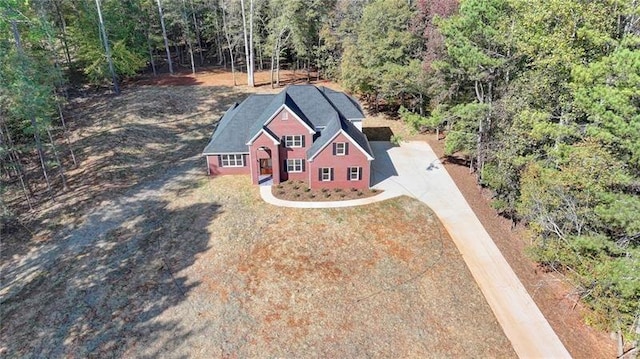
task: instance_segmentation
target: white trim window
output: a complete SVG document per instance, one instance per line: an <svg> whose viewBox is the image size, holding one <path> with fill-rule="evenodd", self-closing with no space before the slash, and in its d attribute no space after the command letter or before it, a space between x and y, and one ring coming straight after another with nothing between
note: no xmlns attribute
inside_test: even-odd
<svg viewBox="0 0 640 359"><path fill-rule="evenodd" d="M242 154L222 154L224 155L220 155L221 162L221 166L224 167L244 167L244 158Z"/></svg>
<svg viewBox="0 0 640 359"><path fill-rule="evenodd" d="M335 144L335 155L339 156L343 156L346 155L347 151L347 143L343 142L338 142L336 143Z"/></svg>
<svg viewBox="0 0 640 359"><path fill-rule="evenodd" d="M287 172L292 173L299 173L304 171L304 160L302 159L288 159L287 158L286 163Z"/></svg>
<svg viewBox="0 0 640 359"><path fill-rule="evenodd" d="M282 120L287 120L289 119L289 115L288 111L284 110L283 109L282 118L281 116Z"/></svg>
<svg viewBox="0 0 640 359"><path fill-rule="evenodd" d="M320 168L320 180L324 182L327 182L332 181L333 173L333 168L329 168L323 167L325 168Z"/></svg>
<svg viewBox="0 0 640 359"><path fill-rule="evenodd" d="M361 178L361 167L349 167L349 181L359 181Z"/></svg>
<svg viewBox="0 0 640 359"><path fill-rule="evenodd" d="M284 136L284 138L285 146L289 148L298 148L303 147L303 136L301 135L290 135L288 136Z"/></svg>

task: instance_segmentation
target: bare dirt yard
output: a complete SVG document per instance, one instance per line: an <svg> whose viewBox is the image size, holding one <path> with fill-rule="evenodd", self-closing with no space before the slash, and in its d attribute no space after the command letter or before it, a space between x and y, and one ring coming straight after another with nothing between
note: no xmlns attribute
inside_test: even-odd
<svg viewBox="0 0 640 359"><path fill-rule="evenodd" d="M160 77L157 82L172 86L129 84L117 98L98 94L74 99L67 107L79 166L68 174L71 191L57 193L56 201L40 205L36 211L20 213L21 226L2 233L0 276L0 357L204 357L512 357L516 356L450 239L429 208L407 197L363 207L327 210L307 210L273 207L261 201L256 187L244 176L207 178L204 161L198 156L211 133L212 125L233 102L245 98L250 89L228 86L229 75L223 75L218 83L213 75L206 81L190 76ZM268 85L254 91L272 91Z"/></svg>

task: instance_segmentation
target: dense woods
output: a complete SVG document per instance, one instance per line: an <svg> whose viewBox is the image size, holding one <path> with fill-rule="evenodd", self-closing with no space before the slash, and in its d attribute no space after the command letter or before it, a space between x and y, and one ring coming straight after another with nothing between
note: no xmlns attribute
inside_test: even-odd
<svg viewBox="0 0 640 359"><path fill-rule="evenodd" d="M502 214L527 225L533 241L530 253L545 269L561 271L575 282L577 295L594 309L592 323L632 335L637 332L640 308L640 169L638 160L640 140L640 3L633 1L598 1L588 2L557 0L538 2L496 0L492 1L462 1L457 13L433 21L443 43L433 58L428 58L425 70L430 84L428 117L403 110L404 118L418 128L441 128L447 130L445 149L448 154L463 154L481 183L494 193L493 205ZM429 16L429 7L418 10Z"/></svg>
<svg viewBox="0 0 640 359"><path fill-rule="evenodd" d="M279 86L279 69L294 69L341 82L347 89L358 94L372 109L395 112L417 132L444 131L446 153L464 159L481 184L493 193L493 206L503 215L527 226L532 239L531 254L545 269L562 272L575 286L577 295L594 310L590 322L628 337L638 336L640 319L640 2L633 0L553 0L534 2L519 0L389 0L367 1L327 0L0 0L0 173L3 191L20 192L26 206L54 199L56 191L67 190L65 170L76 165L74 153L68 142L64 108L67 97L88 85L111 88L117 94L120 82L141 73L170 73L219 66L246 78L251 87L255 70L271 70L271 86ZM0 203L3 221L16 219L15 209L5 204Z"/></svg>

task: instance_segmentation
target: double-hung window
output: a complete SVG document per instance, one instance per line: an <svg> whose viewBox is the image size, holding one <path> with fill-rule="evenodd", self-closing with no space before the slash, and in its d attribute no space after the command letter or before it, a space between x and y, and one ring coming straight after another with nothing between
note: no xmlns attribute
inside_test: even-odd
<svg viewBox="0 0 640 359"><path fill-rule="evenodd" d="M285 146L289 148L303 147L303 136L301 135L292 135L288 136L284 136L284 138Z"/></svg>
<svg viewBox="0 0 640 359"><path fill-rule="evenodd" d="M349 180L352 181L357 181L361 179L361 167L349 167Z"/></svg>
<svg viewBox="0 0 640 359"><path fill-rule="evenodd" d="M345 156L349 154L349 144L346 142L335 142L333 145L333 155L336 156Z"/></svg>
<svg viewBox="0 0 640 359"><path fill-rule="evenodd" d="M333 173L333 169L331 168L320 168L320 180L323 181L332 181Z"/></svg>
<svg viewBox="0 0 640 359"><path fill-rule="evenodd" d="M221 155L221 163L222 167L242 167L244 166L244 162L243 155L241 154L230 154L228 155Z"/></svg>
<svg viewBox="0 0 640 359"><path fill-rule="evenodd" d="M286 163L287 172L292 173L303 172L304 168L304 160L302 159L288 159L287 158Z"/></svg>

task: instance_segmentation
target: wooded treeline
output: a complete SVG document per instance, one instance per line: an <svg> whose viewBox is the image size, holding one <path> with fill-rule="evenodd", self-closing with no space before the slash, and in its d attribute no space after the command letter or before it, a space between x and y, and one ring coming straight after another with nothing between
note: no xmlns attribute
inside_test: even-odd
<svg viewBox="0 0 640 359"><path fill-rule="evenodd" d="M637 339L640 316L640 4L638 0L550 0L533 2L522 0L379 0L375 1L311 0L0 0L0 152L2 176L23 189L26 198L38 198L37 186L64 186L64 167L73 165L71 148L65 144L64 105L68 90L81 76L85 82L110 86L141 72L173 72L183 68L195 71L204 66L224 66L243 75L252 86L254 70L272 70L272 85L278 85L277 70L286 66L338 81L376 109L399 109L399 116L418 131L443 131L446 153L463 157L480 182L494 193L493 205L501 214L528 226L532 237L532 254L545 269L561 271L574 282L578 296L594 309L593 323ZM41 174L37 183L29 183L23 169L25 159L37 156Z"/></svg>
<svg viewBox="0 0 640 359"><path fill-rule="evenodd" d="M85 85L110 86L115 94L119 94L119 83L144 71L155 74L182 71L196 72L201 67L221 66L234 72L241 71L250 87L254 85L253 70L272 69L272 86L279 86L279 68L285 68L306 71L307 75L326 67L321 62L323 52L321 30L337 1L228 0L0 0L0 173L3 177L2 193L8 183L20 187L27 205L55 198L55 190L66 189L65 170L76 165L73 150L69 144L64 116L64 108L71 90ZM0 207L5 218L12 215L1 197Z"/></svg>
<svg viewBox="0 0 640 359"><path fill-rule="evenodd" d="M445 153L462 155L477 174L479 182L494 192L493 205L503 215L527 225L533 241L531 253L544 268L562 272L572 279L579 297L595 310L591 322L637 339L640 327L640 2L609 0L592 1L552 0L534 2L521 0L461 0L456 12L451 10L451 1L420 1L411 18L421 20L412 30L422 43L422 76L407 77L424 79L421 88L429 101L420 108L401 109L401 116L418 130L446 130ZM372 90L359 83L361 91Z"/></svg>

